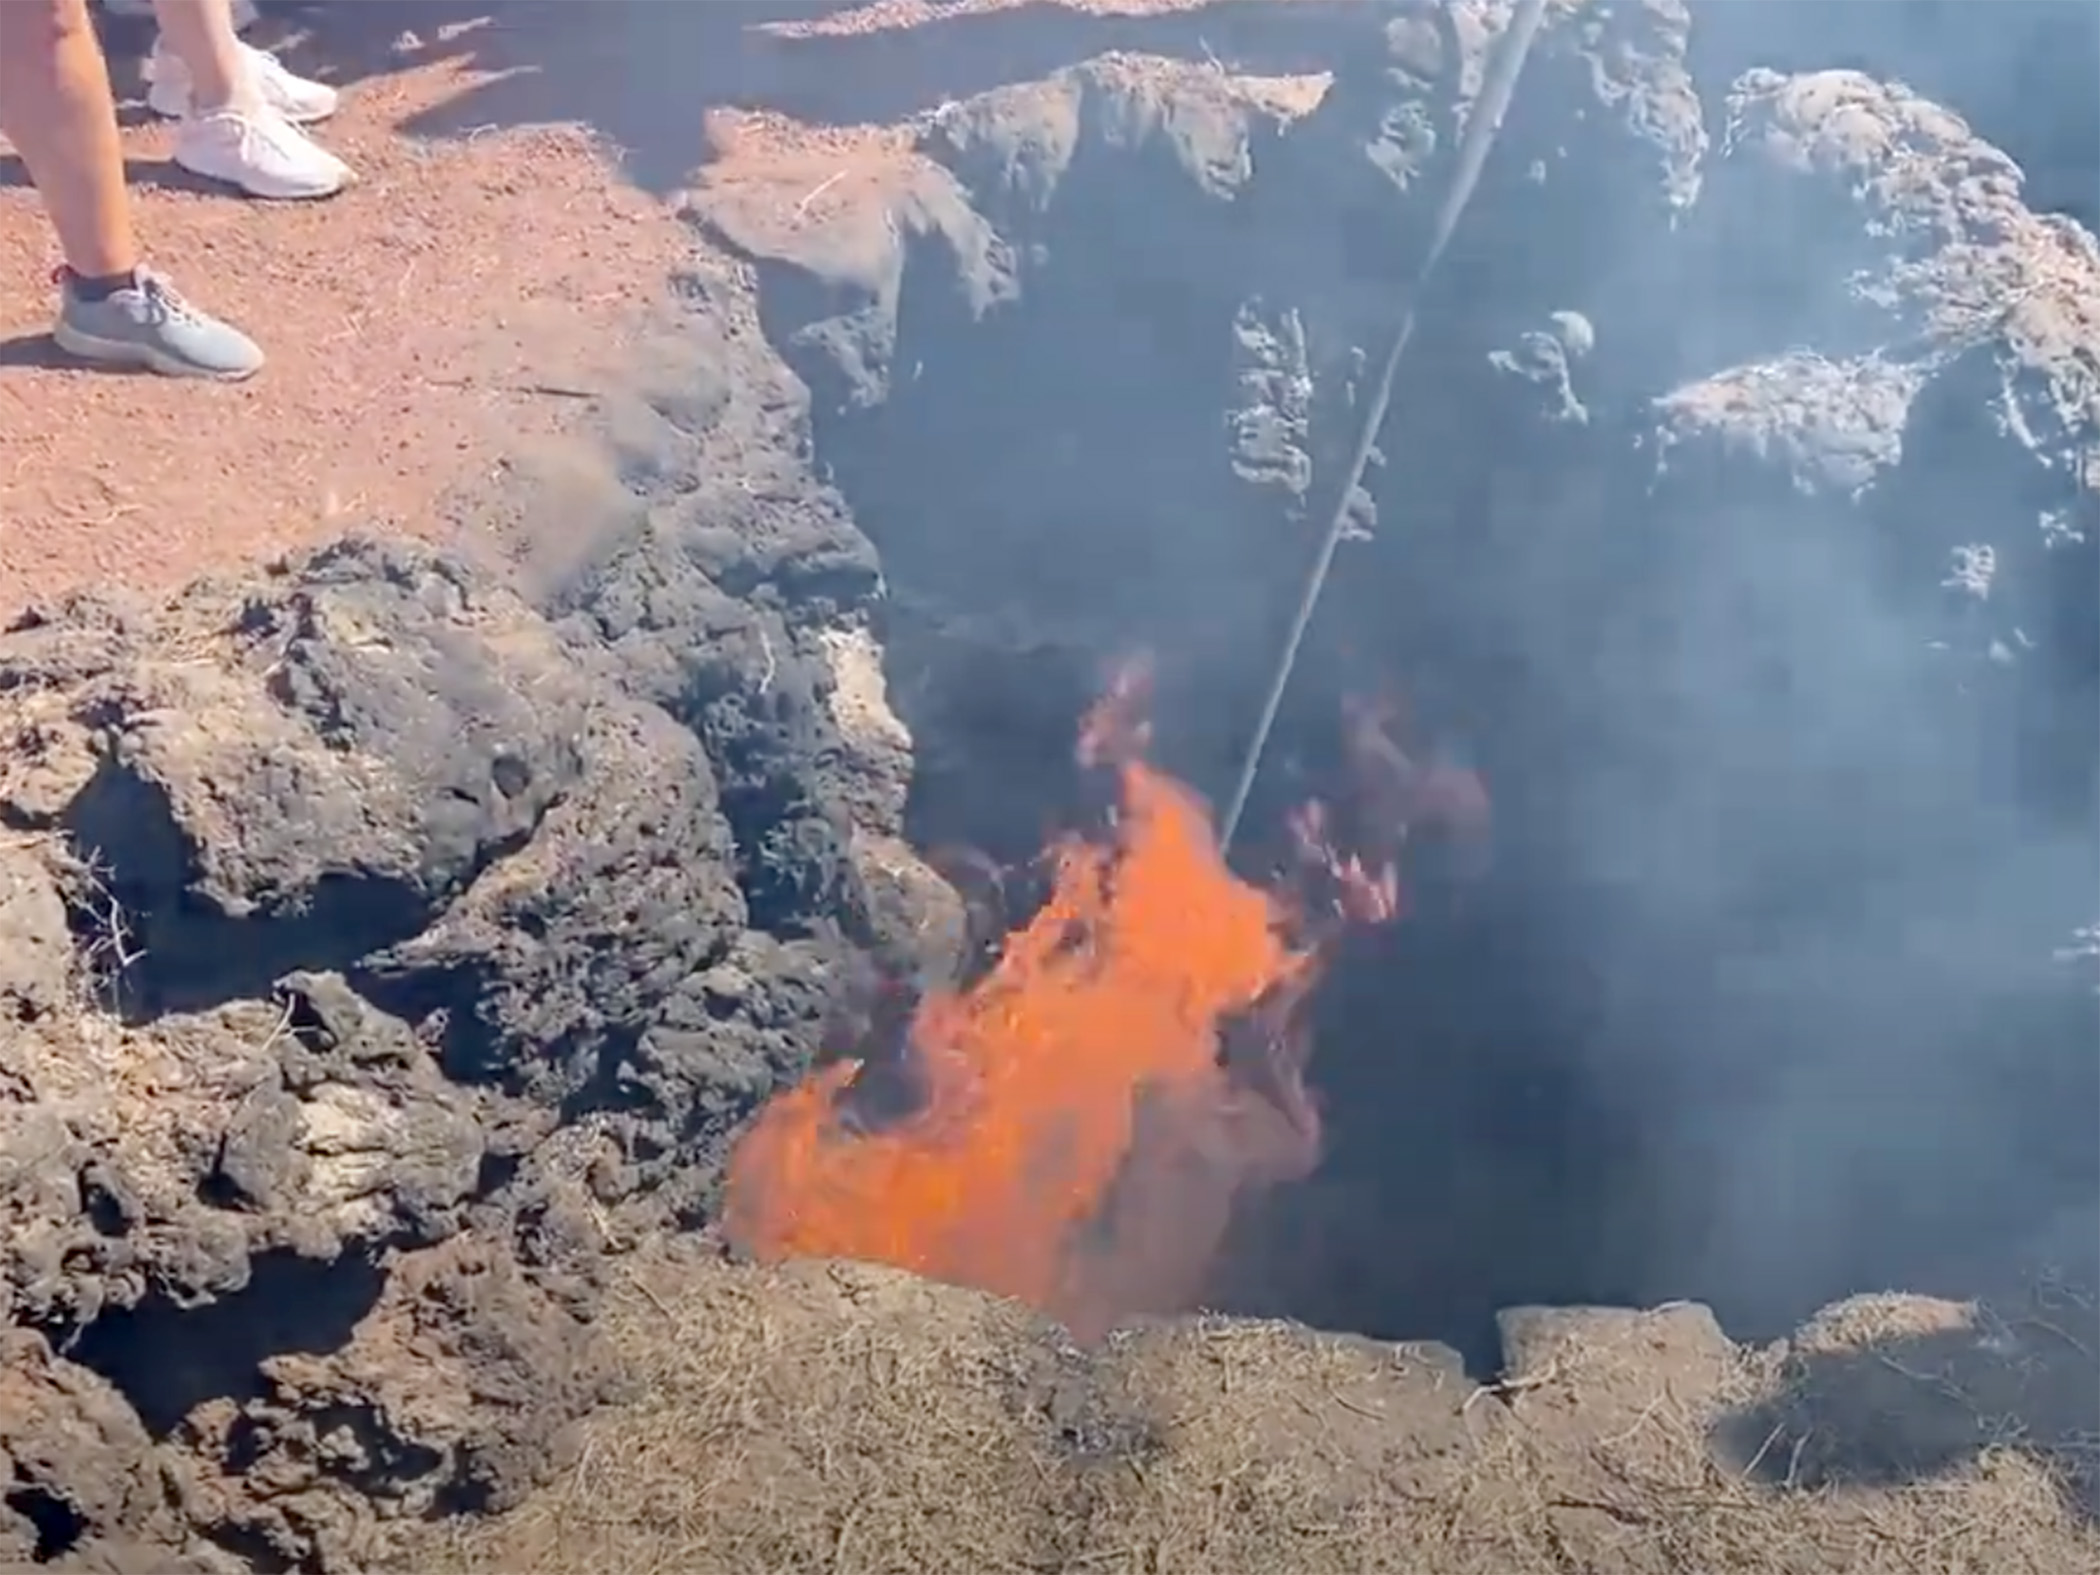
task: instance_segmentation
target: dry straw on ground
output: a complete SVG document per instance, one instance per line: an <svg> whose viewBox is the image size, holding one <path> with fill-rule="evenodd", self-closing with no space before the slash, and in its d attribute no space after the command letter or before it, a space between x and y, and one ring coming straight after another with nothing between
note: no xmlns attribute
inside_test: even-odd
<svg viewBox="0 0 2100 1575"><path fill-rule="evenodd" d="M1975 1405L2039 1402L2066 1382L2094 1391L2090 1352L1977 1310L1901 1297L1845 1304L1775 1351L1745 1351L1726 1342L1701 1308L1539 1314L1511 1325L1512 1372L1490 1389L1472 1382L1444 1351L1315 1334L1290 1325L1199 1319L1128 1333L1086 1356L1015 1307L872 1268L811 1264L770 1272L733 1267L693 1246L643 1254L615 1300L609 1331L631 1365L634 1397L589 1422L565 1474L503 1518L445 1531L412 1560L420 1570L546 1572L592 1568L730 1575L1085 1572L1089 1575L1571 1575L1856 1575L2053 1575L2100 1570L2100 1530L2079 1498L2080 1402L2065 1402L2019 1437L1975 1410L1950 1434L1949 1385ZM1846 1386L1869 1369L1904 1386L1862 1398ZM1882 1468L1859 1481L1846 1460L1879 1448ZM2091 1306L2053 1308L2067 1335Z"/></svg>

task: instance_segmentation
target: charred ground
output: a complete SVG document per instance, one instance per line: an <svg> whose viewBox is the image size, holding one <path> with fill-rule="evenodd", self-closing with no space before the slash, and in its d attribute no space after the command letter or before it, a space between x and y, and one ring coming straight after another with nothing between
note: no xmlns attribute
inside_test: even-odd
<svg viewBox="0 0 2100 1575"><path fill-rule="evenodd" d="M728 1136L810 1060L855 960L944 969L962 935L956 895L912 850L946 840L1026 853L1066 800L1072 722L1110 658L1140 643L1160 653L1165 762L1207 788L1224 782L1309 529L1499 12L1371 7L1305 26L1333 80L1254 78L1154 57L1113 58L946 107L920 127L897 203L783 237L703 186L686 309L693 377L626 433L632 509L603 551L529 602L484 570L361 539L147 606L94 597L38 609L0 640L0 1314L0 1558L85 1568L357 1570L398 1558L517 1570L675 1559L690 1569L1587 1569L2059 1571L2092 1566L2095 1138L2090 984L2054 958L2091 914L2100 257L2086 233L2028 210L2013 165L1944 109L1866 75L1757 73L1696 92L1682 16L1662 2L1556 12L1417 350L1258 815L1316 781L1338 694L1388 672L1415 686L1431 727L1470 746L1498 795L1495 873L1351 962L1324 1000L1317 1077L1335 1115L1329 1168L1244 1224L1219 1300L1449 1350L1204 1320L1076 1353L1016 1310L873 1271L742 1269L656 1239L708 1223ZM1732 1347L1703 1311L1509 1313L1518 1302L1650 1302L1686 1295L1775 1346ZM1987 1297L1983 1310L1904 1299L1816 1305L1881 1282Z"/></svg>

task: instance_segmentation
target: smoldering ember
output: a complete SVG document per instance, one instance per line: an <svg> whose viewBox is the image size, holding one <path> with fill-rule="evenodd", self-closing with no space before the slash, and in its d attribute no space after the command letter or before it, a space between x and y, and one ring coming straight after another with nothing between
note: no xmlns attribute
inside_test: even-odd
<svg viewBox="0 0 2100 1575"><path fill-rule="evenodd" d="M1747 6L1659 0L1246 3L1123 19L1025 9L966 19L1035 64L953 65L930 109L897 99L894 186L809 224L702 180L677 308L688 379L624 439L630 493L571 570L543 585L370 532L153 599L106 592L32 606L0 641L0 1566L84 1571L1389 1572L1520 1575L2100 1572L2100 212L2091 189L2097 14L2079 4ZM1228 849L1220 826L1328 521L1341 537ZM1415 318L1358 480L1350 465L1404 312Z"/></svg>

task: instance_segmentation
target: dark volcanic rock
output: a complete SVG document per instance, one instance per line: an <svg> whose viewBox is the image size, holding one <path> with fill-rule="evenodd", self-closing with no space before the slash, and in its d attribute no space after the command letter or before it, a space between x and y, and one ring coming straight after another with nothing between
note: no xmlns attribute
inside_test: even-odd
<svg viewBox="0 0 2100 1575"><path fill-rule="evenodd" d="M444 1039L447 1070L461 1079L515 1081L540 1103L575 1095L593 1079L615 1078L622 1047L732 946L743 927L745 909L732 877L732 845L718 805L708 759L690 734L652 708L601 705L573 739L582 777L548 816L531 843L475 881L427 928L363 960L358 976L378 1000L397 997L416 1015L450 1009Z"/></svg>
<svg viewBox="0 0 2100 1575"><path fill-rule="evenodd" d="M218 1398L195 1409L184 1424L175 1466L176 1496L191 1521L214 1540L290 1567L370 1568L388 1523L507 1506L563 1449L562 1428L601 1398L611 1375L587 1327L528 1281L505 1245L462 1237L397 1262L384 1295L343 1350L325 1355L286 1352L262 1363L262 1394L244 1403Z"/></svg>
<svg viewBox="0 0 2100 1575"><path fill-rule="evenodd" d="M484 1155L517 1157L560 1116L615 1107L631 1158L698 1154L809 1050L769 998L752 1005L752 1049L733 1049L745 1008L716 1006L700 981L741 947L746 918L708 760L689 732L579 664L559 636L513 597L455 563L351 542L245 581L198 585L154 617L61 607L15 635L0 655L23 747L8 763L9 820L66 836L25 835L9 855L10 922L50 930L52 894L64 893L80 943L59 969L27 943L11 960L19 1000L0 1055L22 1096L13 1198L28 1211L10 1237L12 1293L40 1317L157 1291L187 1302L238 1287L249 1251L440 1240L484 1189ZM728 1079L628 1077L629 1060L651 1030L702 1023L720 1040L712 1062ZM137 1093L67 1102L83 1058L131 1065ZM34 1020L66 988L77 1005L104 991L124 1015L74 1010L48 1026ZM624 1171L629 1193L664 1172L637 1161Z"/></svg>
<svg viewBox="0 0 2100 1575"><path fill-rule="evenodd" d="M25 1023L58 1011L70 1003L75 958L65 901L57 878L31 842L0 843L0 1015Z"/></svg>
<svg viewBox="0 0 2100 1575"><path fill-rule="evenodd" d="M8 1484L0 1498L0 1567L55 1563L82 1546L114 1541L163 1546L177 1541L152 1442L121 1395L95 1375L56 1358L41 1335L20 1329L0 1331L0 1481Z"/></svg>
<svg viewBox="0 0 2100 1575"><path fill-rule="evenodd" d="M110 895L128 916L138 956L126 979L141 1013L203 1008L259 992L290 966L337 966L416 931L479 873L529 842L543 815L581 779L578 743L591 693L547 635L518 627L523 611L500 599L490 606L467 573L437 560L392 558L365 544L326 549L266 585L200 585L152 626L112 641L107 669L79 687L75 711L96 731L97 769L76 791L60 821L82 858L111 869ZM183 640L201 641L219 659L205 662L182 649Z"/></svg>
<svg viewBox="0 0 2100 1575"><path fill-rule="evenodd" d="M424 550L351 540L244 577L198 584L157 610L83 600L42 610L0 641L0 890L0 1312L64 1336L67 1361L34 1347L51 1394L96 1399L156 1485L162 1462L180 1480L180 1513L212 1557L316 1569L362 1567L389 1520L500 1503L547 1465L562 1424L592 1403L606 1375L588 1333L606 1253L670 1218L700 1218L730 1128L811 1057L845 953L817 921L839 891L797 885L812 868L851 883L851 864L810 855L820 830L851 845L851 803L820 772L848 753L819 699L828 669L784 644L790 682L719 649L707 663L716 694L671 716L485 574ZM172 1549L184 1536L117 1497L123 1471L97 1456L78 1483L11 1409L0 1437L38 1510L0 1535L33 1541L63 1521L110 1557L126 1536ZM803 706L753 744L712 729L733 781L798 807L803 831L740 842L709 757L707 703L785 692ZM776 878L798 895L764 925L743 893ZM796 637L821 656L827 628L805 602Z"/></svg>
<svg viewBox="0 0 2100 1575"><path fill-rule="evenodd" d="M15 763L14 820L64 831L80 862L73 918L139 1034L175 1039L265 997L282 1019L261 1038L275 1071L239 1102L239 1123L207 1158L206 1178L248 1208L293 1186L294 1102L361 1085L418 1131L403 1152L444 1153L471 1174L480 1145L442 1140L405 1115L417 1075L511 1154L555 1113L645 1112L659 1154L707 1138L793 1064L798 1048L772 1038L710 1118L707 1094L632 1075L637 1049L654 1028L702 1025L728 1040L746 1015L774 1036L793 1015L758 995L727 1008L709 978L747 943L738 850L702 743L652 704L632 699L507 591L442 558L348 542L246 582L199 585L154 619L109 619L97 662L54 674L51 656L91 617L62 608L21 633L6 654L38 710L43 737ZM793 851L762 842L743 861L756 871L793 863ZM775 775L784 792L808 753L784 755Z"/></svg>
<svg viewBox="0 0 2100 1575"><path fill-rule="evenodd" d="M1703 87L1717 93L1748 69L1763 67L1787 73L1849 67L1910 88L1958 113L1982 135L2014 157L2026 173L2028 201L2040 212L2065 212L2091 226L2100 221L2100 195L2091 179L2091 150L2100 139L2100 104L2088 90L2090 63L2100 48L2100 13L2082 0L2006 0L1987 9L1946 0L1831 0L1811 13L1746 8L1722 1L1699 5L1691 54Z"/></svg>
<svg viewBox="0 0 2100 1575"><path fill-rule="evenodd" d="M736 876L754 927L788 939L839 934L902 956L918 950L917 915L934 880L900 839L912 741L889 710L877 631L883 581L872 549L834 490L817 484L806 461L808 397L784 367L752 342L756 332L727 311L699 314L693 324L708 363L740 367L736 397L689 413L674 442L681 461L656 467L646 519L584 564L552 598L552 610L581 651L597 661L607 649L622 687L662 708L694 731L716 773L721 811L734 839ZM731 300L735 289L723 271L692 276L686 288L701 300Z"/></svg>

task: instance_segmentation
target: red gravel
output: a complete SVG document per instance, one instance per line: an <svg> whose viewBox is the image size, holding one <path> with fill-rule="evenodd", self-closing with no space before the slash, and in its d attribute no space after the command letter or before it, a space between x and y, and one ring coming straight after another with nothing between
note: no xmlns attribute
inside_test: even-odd
<svg viewBox="0 0 2100 1575"><path fill-rule="evenodd" d="M600 399L637 360L669 275L695 244L675 196L655 197L630 186L589 131L568 124L480 127L434 140L411 140L403 125L451 106L470 119L491 88L545 98L544 117L625 128L639 112L670 128L672 167L708 167L703 184L765 226L825 222L883 197L914 163L896 126L809 126L769 108L766 89L790 40L925 27L1015 6L1018 0L906 1L829 8L748 0L706 8L691 46L708 88L687 90L678 70L634 71L644 35L631 11L672 0L360 1L320 25L317 74L328 75L330 45L359 60L342 117L321 132L364 176L344 197L319 205L265 205L184 189L166 161L166 130L150 121L126 133L142 237L152 257L199 303L229 315L263 340L272 362L253 383L219 388L61 366L46 341L54 244L12 158L0 160L0 613L65 586L119 579L150 587L362 524L457 541L517 515L500 482L518 468L588 472ZM1065 9L1115 15L1187 9L1201 0L1067 0ZM659 103L634 106L632 81L650 80Z"/></svg>

